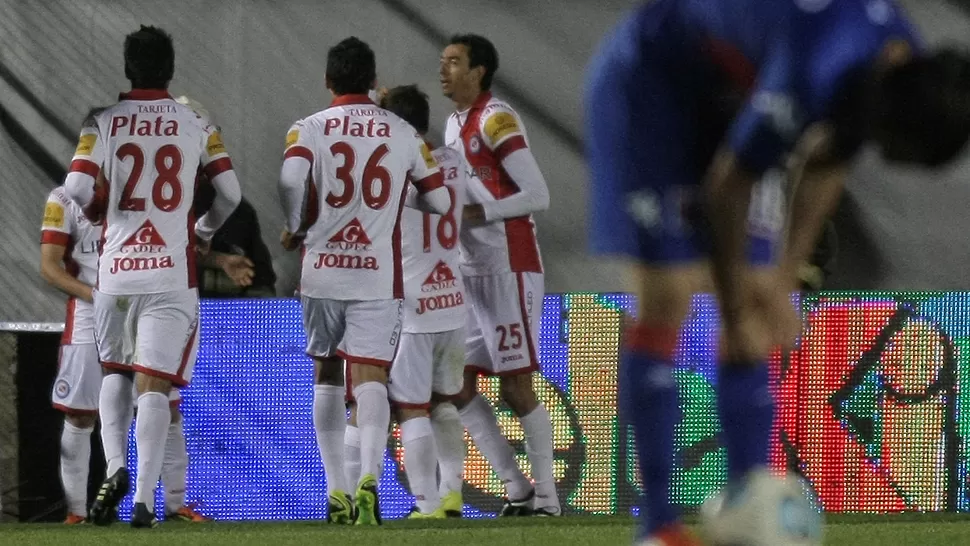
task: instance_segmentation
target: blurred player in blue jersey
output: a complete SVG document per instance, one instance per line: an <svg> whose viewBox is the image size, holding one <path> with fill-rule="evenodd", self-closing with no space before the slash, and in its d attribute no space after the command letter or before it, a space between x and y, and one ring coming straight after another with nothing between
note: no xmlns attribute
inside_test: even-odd
<svg viewBox="0 0 970 546"><path fill-rule="evenodd" d="M625 256L639 307L636 319L625 331L620 376L622 411L634 428L644 488L641 516L644 544L663 546L696 544L681 527L668 497L674 456L674 426L679 418L678 394L671 370L678 332L694 294L716 288L723 319L717 399L728 456L729 479L736 480L767 463L774 404L764 362L772 347L791 345L801 325L788 299L797 282L796 269L809 258L823 222L838 200L850 161L866 141L877 145L888 160L936 167L960 153L970 132L970 61L953 51L925 54L900 8L889 0L655 0L636 9L609 36L591 65L585 101L588 159L592 177L590 230L594 252ZM767 169L783 167L797 186L791 205L789 235L782 246L776 234L748 220L753 185Z"/></svg>

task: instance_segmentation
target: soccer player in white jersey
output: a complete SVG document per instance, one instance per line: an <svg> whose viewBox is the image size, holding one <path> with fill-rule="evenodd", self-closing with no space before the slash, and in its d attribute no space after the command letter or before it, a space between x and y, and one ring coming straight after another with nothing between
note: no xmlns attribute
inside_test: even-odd
<svg viewBox="0 0 970 546"><path fill-rule="evenodd" d="M461 517L463 505L461 490L463 484L465 451L464 432L457 409L450 400L461 391L463 380L466 309L458 246L462 208L468 200L465 163L460 153L448 147L442 147L432 152L442 170L445 186L451 195L452 205L444 215L406 208L402 217L405 296L402 334L388 383L389 398L400 424L405 466L411 491L417 501L411 518ZM381 105L410 123L423 137L428 131L430 112L428 97L414 85L392 88L382 97ZM438 481L439 466L441 478L440 491Z"/></svg>
<svg viewBox="0 0 970 546"><path fill-rule="evenodd" d="M71 525L85 523L87 512L87 483L91 448L90 439L97 417L102 374L94 338L94 319L92 301L93 286L96 281L101 228L90 223L76 204L68 198L61 186L49 193L45 207L41 235L41 275L50 285L69 295L57 374L52 391L52 406L65 414L65 424L62 432L60 472L68 511L65 523ZM185 483L188 461L179 408L179 390L173 389L170 396L172 422L169 428L161 477L165 488L166 518L200 523L208 519L185 504Z"/></svg>
<svg viewBox="0 0 970 546"><path fill-rule="evenodd" d="M176 102L166 91L174 70L174 50L170 36L160 29L144 26L124 39L125 76L131 81L132 91L121 94L119 102L86 121L64 188L90 219L103 218L103 243L94 293L95 337L102 366L108 373L103 380L99 406L108 476L88 514L93 524L110 524L116 517L118 503L128 490L128 476L123 460L132 413L132 373L139 393L135 434L138 457L138 471L131 525L135 527L154 527L158 523L149 508L160 472L170 417L168 398L171 388L188 385L194 364L198 321L198 296L195 279L196 237L207 243L241 199L238 181L217 129L189 108ZM195 221L192 210L197 170L201 167L215 188L217 197L208 213Z"/></svg>
<svg viewBox="0 0 970 546"><path fill-rule="evenodd" d="M401 247L401 215L410 179L421 195L420 200L432 211L445 214L451 205L440 168L424 142L409 124L373 103L367 94L376 85L376 62L371 48L353 36L340 42L327 53L326 84L335 97L329 108L295 123L288 132L280 182L280 194L286 225L280 242L291 251L303 242L303 261L300 288L309 355L315 360L314 423L328 484L328 520L338 523L351 523L356 507L358 525L380 524L376 482L381 473L390 415L386 386L387 376L400 336L404 284ZM348 365L358 411L357 421L361 437L361 475L355 484L346 482L343 453L346 424L344 362ZM347 492L350 487L357 487L353 506Z"/></svg>
<svg viewBox="0 0 970 546"><path fill-rule="evenodd" d="M507 488L507 500L500 514L557 516L561 514L553 470L552 430L549 413L536 397L531 375L539 369L538 334L544 294L543 269L532 214L549 208L549 196L546 182L530 150L521 119L507 103L492 96L490 88L499 60L492 42L478 35L455 35L440 57L440 77L443 93L454 102L457 111L448 118L444 142L463 153L474 174L469 184L473 195L480 195L481 203L464 206L464 224L460 238L463 276L470 305L464 388L458 400L462 421L475 443ZM525 435L534 484L530 482L516 464L513 450L500 431L491 404L477 392L477 375L499 376L501 397L518 417Z"/></svg>

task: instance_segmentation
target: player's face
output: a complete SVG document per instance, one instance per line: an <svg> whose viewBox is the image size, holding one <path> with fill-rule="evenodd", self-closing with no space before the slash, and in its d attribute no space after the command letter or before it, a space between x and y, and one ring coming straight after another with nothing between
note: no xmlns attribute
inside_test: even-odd
<svg viewBox="0 0 970 546"><path fill-rule="evenodd" d="M474 87L478 85L474 71L470 70L468 53L465 45L453 44L446 47L441 54L439 75L443 93L446 97L455 99L471 94L477 94Z"/></svg>

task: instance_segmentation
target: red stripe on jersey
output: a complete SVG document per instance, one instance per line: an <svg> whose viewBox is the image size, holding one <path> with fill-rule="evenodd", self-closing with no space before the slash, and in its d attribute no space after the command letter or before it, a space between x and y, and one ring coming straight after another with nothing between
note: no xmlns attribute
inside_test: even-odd
<svg viewBox="0 0 970 546"><path fill-rule="evenodd" d="M497 161L501 162L502 160L516 151L528 148L525 138L521 135L517 135L510 138L505 141L499 146L494 151Z"/></svg>
<svg viewBox="0 0 970 546"><path fill-rule="evenodd" d="M212 180L221 173L234 169L233 168L230 158L225 157L211 162L204 167L204 172L209 179Z"/></svg>
<svg viewBox="0 0 970 546"><path fill-rule="evenodd" d="M305 198L305 202L302 215L303 219L298 231L304 233L310 229L318 220L320 209L318 193L316 186L312 179L312 173L308 178L306 183Z"/></svg>
<svg viewBox="0 0 970 546"><path fill-rule="evenodd" d="M284 154L284 160L295 157L301 157L307 160L312 164L314 160L312 151L305 147L301 146L292 146L286 150Z"/></svg>
<svg viewBox="0 0 970 546"><path fill-rule="evenodd" d="M94 196L91 202L82 211L87 219L91 222L96 224L106 217L105 213L107 209L110 190L107 183L99 180L95 182L94 189Z"/></svg>
<svg viewBox="0 0 970 546"><path fill-rule="evenodd" d="M61 344L66 345L71 344L73 339L73 333L75 321L76 301L76 297L71 297L67 299L65 325L61 339Z"/></svg>
<svg viewBox="0 0 970 546"><path fill-rule="evenodd" d="M188 243L186 248L187 288L197 288L196 250L197 240L195 233L195 226L196 220L194 207L190 207L187 217L187 237ZM199 183L199 177L197 176L194 183L193 196L198 195Z"/></svg>
<svg viewBox="0 0 970 546"><path fill-rule="evenodd" d="M100 171L100 166L90 160L82 159L74 159L69 168L69 172L78 172L86 174L96 179Z"/></svg>
<svg viewBox="0 0 970 546"><path fill-rule="evenodd" d="M52 230L42 230L41 239L41 244L50 244L67 247L70 241L70 235L66 233Z"/></svg>
<svg viewBox="0 0 970 546"><path fill-rule="evenodd" d="M538 250L538 246L533 226L529 217L519 217L504 220L507 244L511 270L517 272L543 272L541 261Z"/></svg>
<svg viewBox="0 0 970 546"><path fill-rule="evenodd" d="M531 320L528 314L527 307L524 278L522 273L517 273L516 276L521 316L528 349L533 367L538 368L539 361L536 349L533 341ZM541 299L537 304L542 305Z"/></svg>
<svg viewBox="0 0 970 546"><path fill-rule="evenodd" d="M414 182L414 184L419 193L424 194L444 186L444 176L440 168L437 172L422 179Z"/></svg>
<svg viewBox="0 0 970 546"><path fill-rule="evenodd" d="M408 184L404 183L400 197L398 209L392 235L393 284L393 299L404 299L403 267L402 260L402 240L401 223L405 200Z"/></svg>

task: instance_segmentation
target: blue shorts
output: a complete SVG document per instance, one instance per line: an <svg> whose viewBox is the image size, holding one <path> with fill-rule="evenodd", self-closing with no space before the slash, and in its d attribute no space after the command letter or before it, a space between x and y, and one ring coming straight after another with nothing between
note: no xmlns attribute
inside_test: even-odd
<svg viewBox="0 0 970 546"><path fill-rule="evenodd" d="M622 27L605 45L591 65L585 98L587 159L590 170L589 219L590 245L593 253L625 255L649 264L674 264L701 260L710 254L712 242L707 220L699 199L704 175L736 112L737 92L723 82L714 66L707 67L701 52L678 46L677 37L671 38L661 22L654 30L653 45L642 34L626 33ZM780 176L768 177L754 189L750 214L748 255L752 264L772 264L783 224L784 193Z"/></svg>

